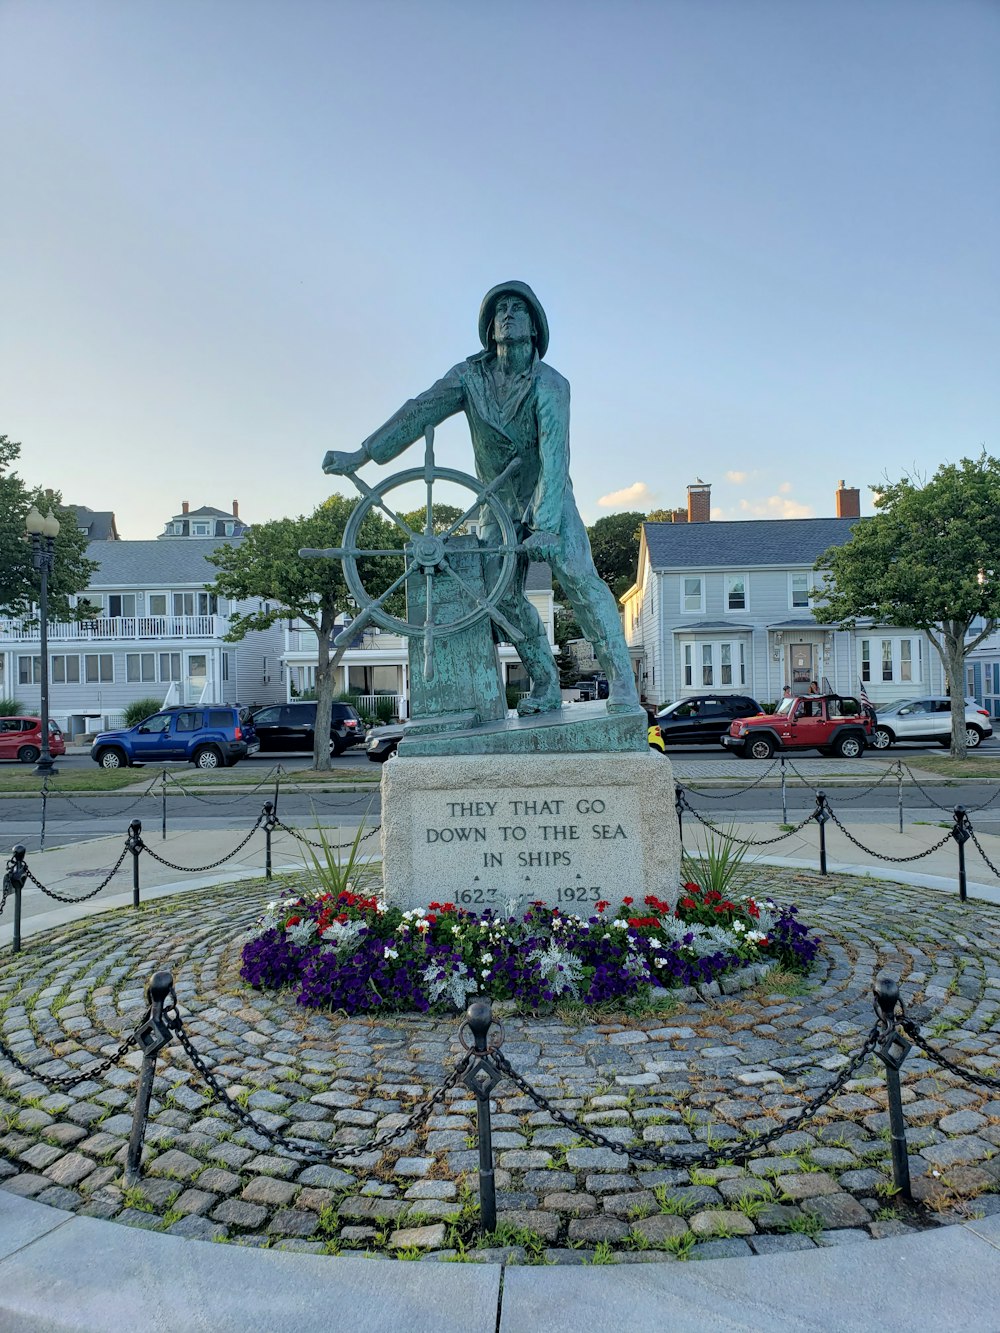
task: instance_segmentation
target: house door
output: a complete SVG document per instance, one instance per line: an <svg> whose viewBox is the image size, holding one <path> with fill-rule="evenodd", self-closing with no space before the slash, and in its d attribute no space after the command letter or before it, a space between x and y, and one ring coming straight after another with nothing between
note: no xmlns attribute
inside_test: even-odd
<svg viewBox="0 0 1000 1333"><path fill-rule="evenodd" d="M814 678L814 646L809 643L791 644L789 650L791 666L791 682L793 693L805 693L808 689L809 682Z"/></svg>
<svg viewBox="0 0 1000 1333"><path fill-rule="evenodd" d="M202 702L205 689L208 682L208 662L207 655L203 653L188 653L187 658L187 695L186 702Z"/></svg>

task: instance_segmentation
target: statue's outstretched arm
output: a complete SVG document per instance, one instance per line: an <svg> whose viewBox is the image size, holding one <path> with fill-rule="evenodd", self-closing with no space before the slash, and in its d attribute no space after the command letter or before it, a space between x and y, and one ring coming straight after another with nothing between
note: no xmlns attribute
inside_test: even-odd
<svg viewBox="0 0 1000 1333"><path fill-rule="evenodd" d="M360 450L354 453L327 452L322 468L326 472L340 475L354 471L368 461L387 463L424 435L428 427L437 425L464 408L464 392L459 373L457 366L423 393L407 402L386 422L363 442Z"/></svg>

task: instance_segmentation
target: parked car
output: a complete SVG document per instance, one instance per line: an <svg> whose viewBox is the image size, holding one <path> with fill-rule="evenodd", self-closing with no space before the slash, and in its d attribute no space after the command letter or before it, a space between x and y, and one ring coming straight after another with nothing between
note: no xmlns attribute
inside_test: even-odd
<svg viewBox="0 0 1000 1333"><path fill-rule="evenodd" d="M950 746L952 734L951 701L948 696L933 696L919 699L901 700L877 707L877 719L870 743L873 748L883 750L898 741L935 741L946 747ZM993 735L992 721L987 710L977 705L965 703L966 742L969 748L975 748L986 738Z"/></svg>
<svg viewBox="0 0 1000 1333"><path fill-rule="evenodd" d="M267 706L256 711L252 717L262 751L313 751L316 713L316 701L299 701L280 705ZM332 705L330 732L332 754L338 755L350 746L364 741L365 731L363 720L352 705L335 701Z"/></svg>
<svg viewBox="0 0 1000 1333"><path fill-rule="evenodd" d="M42 734L42 722L40 717L27 715L0 717L0 759L19 761L26 764L37 762L41 754ZM49 753L54 756L63 756L67 750L59 727L50 719L49 724Z"/></svg>
<svg viewBox="0 0 1000 1333"><path fill-rule="evenodd" d="M856 698L829 694L784 698L774 714L763 714L734 721L721 739L723 746L740 756L767 759L777 751L816 749L822 754L853 758L861 756L870 742L873 725L870 717Z"/></svg>
<svg viewBox="0 0 1000 1333"><path fill-rule="evenodd" d="M373 762L384 762L395 754L404 730L402 723L381 726L373 728L368 732L365 742L367 758Z"/></svg>
<svg viewBox="0 0 1000 1333"><path fill-rule="evenodd" d="M92 742L91 757L102 767L112 769L138 764L175 760L190 762L203 770L233 765L245 756L256 753L260 748L249 713L229 705L194 706L186 705L155 713L131 728L101 733Z"/></svg>
<svg viewBox="0 0 1000 1333"><path fill-rule="evenodd" d="M650 747L665 752L667 744L676 745L715 743L728 731L734 719L761 714L760 705L749 696L710 694L703 694L676 701L659 710L648 730L647 737Z"/></svg>
<svg viewBox="0 0 1000 1333"><path fill-rule="evenodd" d="M577 683L577 702L591 701L609 698L610 685L605 674L599 672L592 678L581 679Z"/></svg>

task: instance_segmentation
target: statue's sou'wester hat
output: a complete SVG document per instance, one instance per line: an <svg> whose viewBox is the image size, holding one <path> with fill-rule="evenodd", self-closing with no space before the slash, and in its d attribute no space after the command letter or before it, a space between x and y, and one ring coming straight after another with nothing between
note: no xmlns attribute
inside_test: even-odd
<svg viewBox="0 0 1000 1333"><path fill-rule="evenodd" d="M489 348L492 340L492 327L496 304L501 295L515 294L525 300L531 310L536 330L535 346L539 357L544 357L549 341L549 331L547 319L543 307L530 287L525 283L517 280L513 280L496 285L487 292L480 307L478 327L480 339L484 348Z"/></svg>

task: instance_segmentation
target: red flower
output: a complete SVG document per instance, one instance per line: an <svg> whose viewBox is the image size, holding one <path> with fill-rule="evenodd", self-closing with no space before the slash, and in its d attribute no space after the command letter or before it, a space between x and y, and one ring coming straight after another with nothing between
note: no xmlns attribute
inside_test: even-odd
<svg viewBox="0 0 1000 1333"><path fill-rule="evenodd" d="M700 886L694 882L686 882L683 887L689 892L696 895L700 893Z"/></svg>
<svg viewBox="0 0 1000 1333"><path fill-rule="evenodd" d="M680 902L679 906L686 909L694 909L697 905L695 901L690 897L685 897Z"/></svg>
<svg viewBox="0 0 1000 1333"><path fill-rule="evenodd" d="M286 929L300 923L301 919L299 915L293 915L286 920Z"/></svg>
<svg viewBox="0 0 1000 1333"><path fill-rule="evenodd" d="M746 909L749 915L754 918L759 918L759 909L754 901L751 898L746 905Z"/></svg>
<svg viewBox="0 0 1000 1333"><path fill-rule="evenodd" d="M436 915L432 914L428 914L425 919L430 926L437 924L437 919Z"/></svg>
<svg viewBox="0 0 1000 1333"><path fill-rule="evenodd" d="M634 901L632 897L624 897L622 901L623 905L627 906L632 905L633 901Z"/></svg>
<svg viewBox="0 0 1000 1333"><path fill-rule="evenodd" d="M609 901L605 900L600 900L595 905L597 913L602 913L610 906Z"/></svg>

